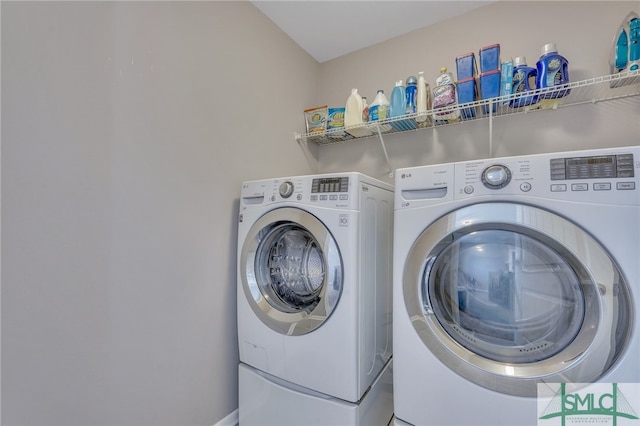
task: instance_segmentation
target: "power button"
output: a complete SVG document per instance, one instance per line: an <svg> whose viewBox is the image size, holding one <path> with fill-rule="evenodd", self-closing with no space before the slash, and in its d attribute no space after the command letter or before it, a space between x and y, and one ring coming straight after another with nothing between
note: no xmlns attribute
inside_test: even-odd
<svg viewBox="0 0 640 426"><path fill-rule="evenodd" d="M521 182L520 188L522 192L529 192L532 188L531 184L528 182L523 182L522 184Z"/></svg>

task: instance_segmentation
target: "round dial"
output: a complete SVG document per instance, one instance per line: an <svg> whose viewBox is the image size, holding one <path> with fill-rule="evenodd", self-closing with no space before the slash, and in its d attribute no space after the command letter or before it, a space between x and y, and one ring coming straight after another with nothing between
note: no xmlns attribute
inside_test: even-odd
<svg viewBox="0 0 640 426"><path fill-rule="evenodd" d="M483 171L482 176L482 181L484 185L491 189L499 189L504 187L510 182L511 178L511 172L505 165L496 164L488 167Z"/></svg>
<svg viewBox="0 0 640 426"><path fill-rule="evenodd" d="M288 198L292 195L294 190L294 186L292 182L288 181L285 181L280 185L279 190L280 195L284 198Z"/></svg>

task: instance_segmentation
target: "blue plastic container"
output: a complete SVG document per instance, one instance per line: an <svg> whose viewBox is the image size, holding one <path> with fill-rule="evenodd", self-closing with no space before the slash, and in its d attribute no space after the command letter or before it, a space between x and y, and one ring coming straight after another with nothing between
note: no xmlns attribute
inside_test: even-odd
<svg viewBox="0 0 640 426"><path fill-rule="evenodd" d="M525 57L517 57L514 61L514 66L512 82L512 93L524 95L527 92L535 90L535 83L537 75L537 70L534 68L527 65ZM511 100L510 105L513 108L518 108L531 105L537 103L537 95L526 95L528 96L517 97Z"/></svg>
<svg viewBox="0 0 640 426"><path fill-rule="evenodd" d="M570 89L562 90L562 86L569 84L568 62L567 59L557 53L555 43L548 43L542 47L542 55L536 64L537 72L536 85L538 89L552 88L556 87L559 89L540 94L540 98L551 99L560 98L566 96L570 93Z"/></svg>
<svg viewBox="0 0 640 426"><path fill-rule="evenodd" d="M466 79L458 81L457 86L458 102L461 106L460 110L462 118L466 120L476 118L476 113L474 106L465 106L462 104L474 102L477 96L476 81L474 77L471 77Z"/></svg>
<svg viewBox="0 0 640 426"><path fill-rule="evenodd" d="M480 65L481 73L487 73L491 71L499 69L500 59L500 44L494 44L481 48L479 52L480 60Z"/></svg>
<svg viewBox="0 0 640 426"><path fill-rule="evenodd" d="M480 75L480 94L482 100L498 97L500 92L501 71L498 69L491 71L487 72ZM489 114L489 105L483 105L482 109L484 114ZM494 114L497 110L497 102L494 102L493 105L493 110Z"/></svg>
<svg viewBox="0 0 640 426"><path fill-rule="evenodd" d="M471 78L475 77L476 73L475 56L473 52L472 52L456 57L456 64L457 78L458 82Z"/></svg>

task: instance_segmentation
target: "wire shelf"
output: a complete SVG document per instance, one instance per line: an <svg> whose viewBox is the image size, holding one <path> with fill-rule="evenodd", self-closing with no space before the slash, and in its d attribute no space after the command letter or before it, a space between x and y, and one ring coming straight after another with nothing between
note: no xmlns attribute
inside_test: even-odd
<svg viewBox="0 0 640 426"><path fill-rule="evenodd" d="M610 101L640 95L640 69L570 83L565 85L491 98L469 103L455 105L419 113L328 131L302 134L294 133L296 141L306 141L322 145L342 142L355 139L363 139L375 136L432 128L444 125L462 124L471 121L531 112L604 101Z"/></svg>

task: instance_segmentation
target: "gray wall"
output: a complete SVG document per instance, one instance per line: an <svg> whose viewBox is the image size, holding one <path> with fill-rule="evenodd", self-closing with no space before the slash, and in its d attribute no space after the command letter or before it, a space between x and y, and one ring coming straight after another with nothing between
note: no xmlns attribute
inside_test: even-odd
<svg viewBox="0 0 640 426"><path fill-rule="evenodd" d="M237 408L237 361L235 289L237 200L242 180L311 171L292 136L306 106L314 103L318 64L248 2L6 2L2 1L2 424L75 425L213 425Z"/></svg>
<svg viewBox="0 0 640 426"><path fill-rule="evenodd" d="M534 64L542 45L552 40L569 60L573 80L608 74L607 61L614 30L630 10L640 11L640 2L499 2L466 15L319 65L251 5L245 2L68 2L2 2L1 6L2 58L2 424L103 425L213 425L237 408L235 288L236 220L240 183L244 180L323 171L356 170L390 181L379 143L374 138L328 146L297 146L291 133L303 131L302 110L319 104L343 105L353 86L371 99L379 87L390 93L394 81L423 70L432 85L441 65L454 69L454 57L498 41L506 57L524 55ZM639 97L619 103L605 103L494 120L494 156L640 143ZM488 123L484 121L386 137L392 168L488 156Z"/></svg>

